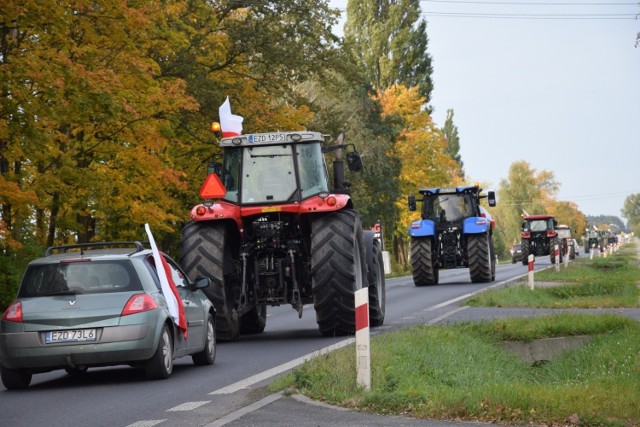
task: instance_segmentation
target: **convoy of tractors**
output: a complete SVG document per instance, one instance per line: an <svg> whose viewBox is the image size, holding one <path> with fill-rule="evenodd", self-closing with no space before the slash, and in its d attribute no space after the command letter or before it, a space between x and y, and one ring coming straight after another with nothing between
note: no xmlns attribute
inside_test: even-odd
<svg viewBox="0 0 640 427"><path fill-rule="evenodd" d="M318 132L292 131L240 135L221 138L222 162L209 164L209 173L200 190L203 201L191 209L190 220L182 230L180 261L189 276L209 276L213 282L204 292L216 307L216 334L219 340L234 341L242 334L254 334L264 332L268 306L290 305L300 318L305 305L313 305L319 332L329 336L355 333L354 293L359 289L368 288L370 326L383 325L385 314L385 275L381 234L364 227L349 192L351 183L345 179L345 168L358 173L362 168L361 158L355 146L344 142L344 133L334 140ZM486 197L489 208L496 205L495 192L483 193L479 184L449 188L427 188L419 190L420 218L409 225L410 257L414 286L438 285L439 271L445 269L468 268L472 283L490 282L495 280L497 258L493 238L495 222L480 201ZM524 215L518 253L511 254L513 262L520 261L526 265L529 255L547 256L554 264L558 245L560 262L564 256L575 257L576 249L570 228L559 224L552 215ZM585 251L603 244L605 237L596 232L585 235ZM408 202L409 211L417 211L417 196L409 195ZM330 180L325 155L333 154Z"/></svg>

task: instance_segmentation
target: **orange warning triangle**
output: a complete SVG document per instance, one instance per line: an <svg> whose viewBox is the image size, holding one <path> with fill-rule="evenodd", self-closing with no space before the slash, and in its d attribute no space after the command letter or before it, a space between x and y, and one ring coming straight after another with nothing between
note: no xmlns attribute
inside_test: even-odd
<svg viewBox="0 0 640 427"><path fill-rule="evenodd" d="M200 196L204 199L219 199L223 197L226 193L226 189L220 179L215 173L210 173L206 178L202 186L199 191Z"/></svg>

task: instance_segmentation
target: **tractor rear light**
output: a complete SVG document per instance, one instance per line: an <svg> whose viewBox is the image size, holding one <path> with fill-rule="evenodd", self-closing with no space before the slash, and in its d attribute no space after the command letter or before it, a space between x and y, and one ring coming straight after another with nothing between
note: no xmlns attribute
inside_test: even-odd
<svg viewBox="0 0 640 427"><path fill-rule="evenodd" d="M530 238L531 236L530 232L522 232L522 234L521 234L523 238Z"/></svg>
<svg viewBox="0 0 640 427"><path fill-rule="evenodd" d="M335 196L329 196L328 198L327 196L326 202L328 206L334 206L337 204L337 200Z"/></svg>
<svg viewBox="0 0 640 427"><path fill-rule="evenodd" d="M21 323L23 322L21 301L15 301L6 309L3 315L2 319L8 321L14 322Z"/></svg>
<svg viewBox="0 0 640 427"><path fill-rule="evenodd" d="M556 232L552 230L548 230L547 233L547 237L554 237L558 234Z"/></svg>
<svg viewBox="0 0 640 427"><path fill-rule="evenodd" d="M196 214L200 216L202 216L206 214L207 213L207 209L205 206L201 205L196 208Z"/></svg>
<svg viewBox="0 0 640 427"><path fill-rule="evenodd" d="M157 303L147 294L135 294L129 299L122 311L121 316L125 316L152 310L158 308Z"/></svg>
<svg viewBox="0 0 640 427"><path fill-rule="evenodd" d="M485 219L479 219L477 220L476 221L476 225L485 225L487 224L487 220Z"/></svg>

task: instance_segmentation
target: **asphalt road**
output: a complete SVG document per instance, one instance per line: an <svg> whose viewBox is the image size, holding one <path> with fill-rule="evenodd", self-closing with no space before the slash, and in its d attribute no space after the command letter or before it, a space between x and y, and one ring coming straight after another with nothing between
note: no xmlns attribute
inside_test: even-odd
<svg viewBox="0 0 640 427"><path fill-rule="evenodd" d="M44 426L53 427L96 426L149 427L153 426L292 425L390 425L367 420L362 424L330 424L336 420L321 412L312 417L308 404L292 398L265 395L264 386L276 377L300 364L315 353L350 344L352 339L323 337L318 333L313 307L306 307L301 319L291 307L269 307L266 331L260 335L243 336L236 342L218 344L216 364L208 367L195 367L189 358L178 359L172 376L168 380L146 381L142 372L126 367L105 368L89 370L86 375L75 377L60 371L34 375L30 388L22 391L0 390L0 426ZM421 323L441 323L473 314L475 310L459 309L459 303L475 293L527 274L527 267L520 264L503 264L498 267L496 282L488 284L470 284L468 269L442 271L440 286L415 288L410 277L387 279L387 307L385 325L372 329L372 334ZM296 420L285 410L279 410L278 405L303 406L301 420ZM272 423L267 422L267 414L246 409L253 404L282 417ZM536 269L549 267L548 257L536 261ZM406 420L412 426L413 420L399 419L403 424ZM274 400L265 405L263 398ZM323 408L333 415L336 410ZM347 420L347 414L341 414L341 419ZM488 311L480 316L493 316ZM311 424L299 424L304 419Z"/></svg>

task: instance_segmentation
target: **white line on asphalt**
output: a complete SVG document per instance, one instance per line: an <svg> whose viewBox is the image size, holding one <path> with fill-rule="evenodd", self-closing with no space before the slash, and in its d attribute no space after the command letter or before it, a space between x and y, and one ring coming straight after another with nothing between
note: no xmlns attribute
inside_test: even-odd
<svg viewBox="0 0 640 427"><path fill-rule="evenodd" d="M229 394L233 393L242 389L247 388L257 383L297 367L307 361L319 356L349 345L355 342L355 338L350 338L326 347L270 369L230 385L209 393L210 395Z"/></svg>
<svg viewBox="0 0 640 427"><path fill-rule="evenodd" d="M431 320L426 323L429 325L433 325L450 316L460 311L464 310L468 308L468 306L462 306L464 307L459 307L453 310L451 310L446 313Z"/></svg>
<svg viewBox="0 0 640 427"><path fill-rule="evenodd" d="M260 400L238 410L228 414L225 416L211 423L204 426L205 427L221 427L227 424L240 418L241 417L262 407L272 403L281 398L284 395L281 393L276 393L268 396Z"/></svg>
<svg viewBox="0 0 640 427"><path fill-rule="evenodd" d="M151 427L161 423L167 421L167 419L162 419L160 420L144 420L136 422L125 427Z"/></svg>
<svg viewBox="0 0 640 427"><path fill-rule="evenodd" d="M169 409L166 411L187 411L191 410L211 402L209 401L198 401L196 402L186 402Z"/></svg>

